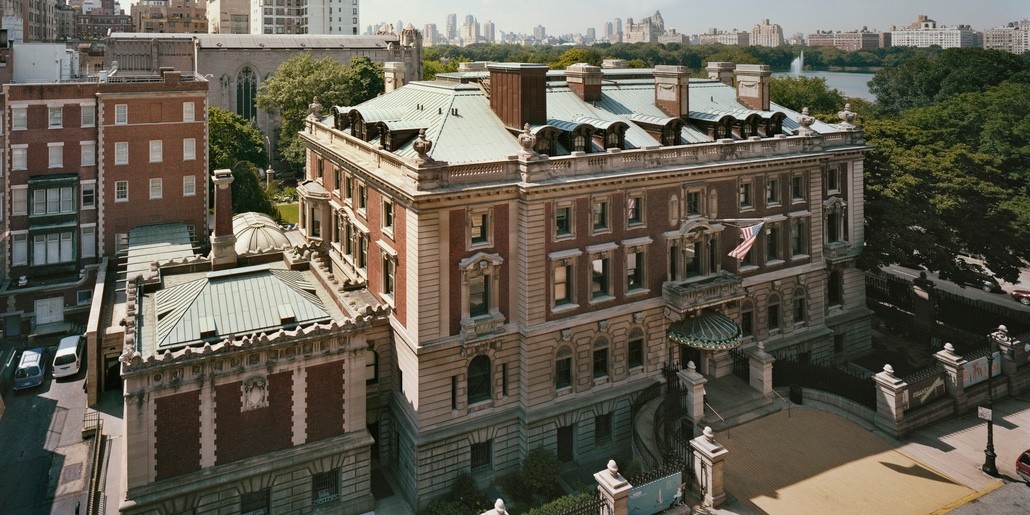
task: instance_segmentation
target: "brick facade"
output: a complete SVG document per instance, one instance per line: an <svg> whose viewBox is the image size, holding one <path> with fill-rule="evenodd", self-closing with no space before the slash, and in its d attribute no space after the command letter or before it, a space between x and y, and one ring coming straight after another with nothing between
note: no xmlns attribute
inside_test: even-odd
<svg viewBox="0 0 1030 515"><path fill-rule="evenodd" d="M200 447L201 443L200 424L200 400L198 390L165 396L155 400L155 414L154 433L156 458L155 463L156 472L155 478L160 481L200 470Z"/></svg>

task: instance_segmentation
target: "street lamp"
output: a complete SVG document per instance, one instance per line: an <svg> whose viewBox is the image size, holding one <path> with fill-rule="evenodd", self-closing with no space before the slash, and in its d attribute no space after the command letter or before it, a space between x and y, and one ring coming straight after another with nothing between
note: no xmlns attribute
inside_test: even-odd
<svg viewBox="0 0 1030 515"><path fill-rule="evenodd" d="M987 404L987 411L981 415L987 420L987 445L985 451L985 461L982 467L982 471L993 477L998 477L998 471L996 465L996 455L993 440L993 357L995 342L994 334L987 334L987 345L988 349L987 360L988 389ZM1000 330L1005 326L1002 326L998 328Z"/></svg>

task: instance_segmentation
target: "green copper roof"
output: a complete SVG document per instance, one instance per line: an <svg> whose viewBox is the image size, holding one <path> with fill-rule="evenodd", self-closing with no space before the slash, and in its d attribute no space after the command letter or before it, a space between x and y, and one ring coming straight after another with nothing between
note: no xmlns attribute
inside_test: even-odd
<svg viewBox="0 0 1030 515"><path fill-rule="evenodd" d="M723 315L709 310L703 310L696 316L689 317L670 326L667 334L669 339L677 343L704 350L728 350L737 347L741 342L742 331L734 321Z"/></svg>

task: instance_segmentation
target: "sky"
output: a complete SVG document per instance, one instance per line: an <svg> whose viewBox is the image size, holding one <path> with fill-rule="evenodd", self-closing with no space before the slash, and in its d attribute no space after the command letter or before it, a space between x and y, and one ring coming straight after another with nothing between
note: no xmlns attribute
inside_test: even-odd
<svg viewBox="0 0 1030 515"><path fill-rule="evenodd" d="M600 36L606 22L615 18L639 20L660 11L667 29L690 35L705 32L708 28L748 30L765 18L781 26L786 36L799 32L806 34L819 30L855 30L863 28L889 30L892 25L901 26L914 22L919 14L925 14L941 25L969 25L978 30L1004 25L1008 22L1030 17L1030 0L717 0L637 0L633 2L622 0L360 0L360 31L381 22L412 24L421 31L426 23L435 23L442 32L448 13L457 13L459 27L467 13L475 16L479 22L493 21L498 31L532 34L534 26L543 25L548 35L586 32L587 27L594 27Z"/></svg>

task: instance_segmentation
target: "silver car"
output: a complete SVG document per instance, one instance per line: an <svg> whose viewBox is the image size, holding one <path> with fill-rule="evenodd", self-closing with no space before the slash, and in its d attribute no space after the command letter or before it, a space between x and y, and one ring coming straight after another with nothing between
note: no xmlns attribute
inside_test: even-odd
<svg viewBox="0 0 1030 515"><path fill-rule="evenodd" d="M41 385L44 381L46 370L46 349L42 347L24 350L22 354L18 366L14 374L14 379L13 390L21 390Z"/></svg>

